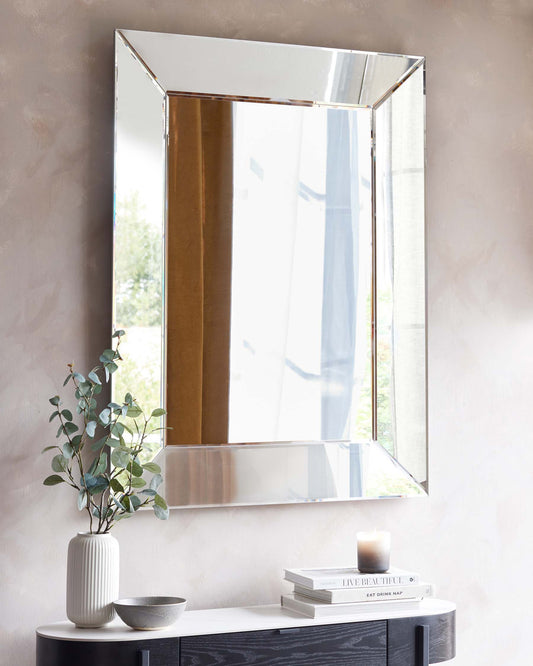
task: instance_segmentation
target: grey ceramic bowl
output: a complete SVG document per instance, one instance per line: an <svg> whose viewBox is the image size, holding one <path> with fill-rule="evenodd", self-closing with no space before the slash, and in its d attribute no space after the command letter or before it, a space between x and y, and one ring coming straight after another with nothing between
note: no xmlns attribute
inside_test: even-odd
<svg viewBox="0 0 533 666"><path fill-rule="evenodd" d="M171 626L180 618L184 611L186 606L186 600L182 598L172 597L155 596L153 597L143 597L119 599L113 603L115 610L124 623L133 628L139 630L154 630L163 629Z"/></svg>

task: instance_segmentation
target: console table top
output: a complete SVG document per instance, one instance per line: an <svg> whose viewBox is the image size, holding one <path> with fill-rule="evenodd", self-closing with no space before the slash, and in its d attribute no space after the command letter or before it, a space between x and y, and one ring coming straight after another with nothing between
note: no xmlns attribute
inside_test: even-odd
<svg viewBox="0 0 533 666"><path fill-rule="evenodd" d="M453 602L432 598L418 602L406 603L404 607L396 603L389 609L374 609L370 606L353 614L312 619L283 608L279 604L233 608L226 608L186 611L174 626L165 630L147 631L136 631L123 624L118 618L105 627L90 629L77 628L74 624L64 621L38 627L36 631L38 636L58 640L96 642L129 641L168 638L278 629L297 627L307 627L334 624L375 621L409 617L415 617L451 613L457 608Z"/></svg>

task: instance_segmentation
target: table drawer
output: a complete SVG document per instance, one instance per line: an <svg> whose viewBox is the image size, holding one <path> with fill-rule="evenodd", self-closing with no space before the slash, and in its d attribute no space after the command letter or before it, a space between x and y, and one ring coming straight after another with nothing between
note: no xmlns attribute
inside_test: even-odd
<svg viewBox="0 0 533 666"><path fill-rule="evenodd" d="M187 637L181 638L181 657L180 666L242 666L246 665L265 666L387 666L387 625L386 621L343 624L214 635Z"/></svg>
<svg viewBox="0 0 533 666"><path fill-rule="evenodd" d="M388 666L425 666L450 660L454 658L456 641L455 632L455 612L444 614L421 617L392 619L388 621Z"/></svg>
<svg viewBox="0 0 533 666"><path fill-rule="evenodd" d="M179 638L111 642L62 641L44 638L37 636L36 666L179 666Z"/></svg>

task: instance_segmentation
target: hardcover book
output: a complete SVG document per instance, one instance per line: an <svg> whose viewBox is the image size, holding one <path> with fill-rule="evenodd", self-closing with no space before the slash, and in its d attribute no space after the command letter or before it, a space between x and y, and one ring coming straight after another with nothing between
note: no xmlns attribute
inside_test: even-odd
<svg viewBox="0 0 533 666"><path fill-rule="evenodd" d="M285 579L306 588L313 590L336 589L371 587L398 585L411 585L419 583L419 574L400 569L392 568L386 573L374 574L360 573L354 566L346 568L289 569L285 569Z"/></svg>
<svg viewBox="0 0 533 666"><path fill-rule="evenodd" d="M303 598L297 598L293 595L282 595L281 600L282 607L311 618L318 618L332 616L347 615L374 611L385 610L404 609L415 610L420 607L420 601L408 599L402 600L383 601L371 603L367 602L331 604L324 602L303 601Z"/></svg>
<svg viewBox="0 0 533 666"><path fill-rule="evenodd" d="M314 600L329 603L344 603L407 599L421 599L427 597L434 596L433 585L426 583L417 584L369 587L348 588L338 589L320 589L314 590L295 584L294 589L295 598L303 597L304 601Z"/></svg>

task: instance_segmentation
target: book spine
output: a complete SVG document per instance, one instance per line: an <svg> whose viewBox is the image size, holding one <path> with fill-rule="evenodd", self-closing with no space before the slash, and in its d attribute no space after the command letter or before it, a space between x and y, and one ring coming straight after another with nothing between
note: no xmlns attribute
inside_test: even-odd
<svg viewBox="0 0 533 666"><path fill-rule="evenodd" d="M281 605L283 607L311 618L315 618L348 615L353 615L364 611L373 612L380 610L390 610L394 609L413 610L419 607L420 601L407 599L402 601L386 600L369 604L364 603L339 605L331 604L315 604L296 599L292 596L287 596L283 595L281 598Z"/></svg>
<svg viewBox="0 0 533 666"><path fill-rule="evenodd" d="M366 588L331 590L325 590L313 591L296 585L294 590L295 598L305 601L316 601L333 604L342 603L353 603L373 601L412 599L421 599L425 597L432 596L433 592L431 584L421 584L419 585L393 586L387 587Z"/></svg>
<svg viewBox="0 0 533 666"><path fill-rule="evenodd" d="M286 579L292 582L296 583L313 590L322 589L349 589L387 586L410 585L419 583L419 575L414 574L403 574L399 575L393 574L369 574L357 576L344 576L318 577L313 579L297 580L286 575Z"/></svg>

